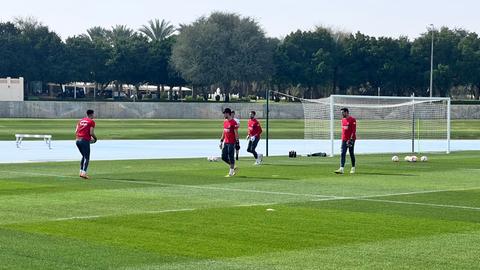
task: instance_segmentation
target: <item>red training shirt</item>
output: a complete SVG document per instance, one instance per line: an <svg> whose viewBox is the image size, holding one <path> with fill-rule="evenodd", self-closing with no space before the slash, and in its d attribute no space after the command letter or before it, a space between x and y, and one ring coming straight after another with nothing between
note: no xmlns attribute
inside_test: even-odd
<svg viewBox="0 0 480 270"><path fill-rule="evenodd" d="M354 117L348 116L347 118L343 118L341 121L342 125L342 141L347 141L351 139L357 140L356 139L356 120Z"/></svg>
<svg viewBox="0 0 480 270"><path fill-rule="evenodd" d="M238 128L238 125L236 121L233 119L229 120L225 119L224 124L224 142L227 144L234 144L236 141L235 134L235 130L239 129Z"/></svg>
<svg viewBox="0 0 480 270"><path fill-rule="evenodd" d="M92 138L90 132L90 128L93 127L94 129L95 125L95 122L91 119L87 117L84 117L86 118L82 118L77 124L76 129L76 135L77 139L80 139L81 138L85 140L90 141Z"/></svg>
<svg viewBox="0 0 480 270"><path fill-rule="evenodd" d="M258 120L254 118L255 119L249 119L248 122L248 135L251 137L255 136L259 138L260 138L260 134L262 133L262 129Z"/></svg>

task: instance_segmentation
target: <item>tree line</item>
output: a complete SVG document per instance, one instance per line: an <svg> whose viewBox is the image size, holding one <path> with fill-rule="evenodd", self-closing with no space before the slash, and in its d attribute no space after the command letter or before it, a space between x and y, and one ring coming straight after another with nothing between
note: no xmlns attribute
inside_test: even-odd
<svg viewBox="0 0 480 270"><path fill-rule="evenodd" d="M189 24L176 27L163 20L155 19L135 30L123 25L117 25L110 28L96 27L88 29L87 33L62 39L48 27L31 18L20 18L10 22L0 22L0 77L24 77L27 86L26 95L30 94L28 88L30 82L38 82L62 84L73 82L91 82L99 92L112 83L118 88L124 84L133 85L136 89L145 84L156 85L159 95L165 86L188 86L194 89L193 95L205 96L220 87L228 102L229 94L234 93L242 97L264 96L265 88L308 98L317 98L335 94L385 95L402 96L414 94L418 96L429 96L430 51L433 34L434 57L433 76L433 95L480 99L480 40L477 34L463 29L451 29L444 27L427 31L412 41L408 38L374 37L359 33L346 33L319 26L309 31L298 30L281 39L267 37L258 22L250 18L230 13L214 12Z"/></svg>

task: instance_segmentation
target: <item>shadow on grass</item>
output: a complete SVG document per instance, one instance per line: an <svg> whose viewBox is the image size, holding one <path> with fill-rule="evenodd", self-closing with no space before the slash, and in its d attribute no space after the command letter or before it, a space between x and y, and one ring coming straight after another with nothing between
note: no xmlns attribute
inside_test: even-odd
<svg viewBox="0 0 480 270"><path fill-rule="evenodd" d="M263 177L253 176L237 175L233 177L224 177L223 175L219 175L216 177L208 180L198 181L185 180L171 181L163 181L159 179L144 178L140 179L121 177L122 178L112 177L95 177L95 179L103 180L108 181L120 181L129 182L133 184L137 184L150 185L154 184L156 186L162 187L166 187L174 185L179 185L198 186L214 184L236 183L260 181L269 180L293 180L289 178L273 177Z"/></svg>
<svg viewBox="0 0 480 270"><path fill-rule="evenodd" d="M267 177L249 176L241 175L237 175L233 177L232 178L232 179L235 178L249 179L253 180L257 179L262 180L294 180L293 178L277 177Z"/></svg>
<svg viewBox="0 0 480 270"><path fill-rule="evenodd" d="M397 173L391 173L373 172L357 172L354 174L359 175L370 175L387 176L402 176L411 177L415 177L420 176L415 174Z"/></svg>

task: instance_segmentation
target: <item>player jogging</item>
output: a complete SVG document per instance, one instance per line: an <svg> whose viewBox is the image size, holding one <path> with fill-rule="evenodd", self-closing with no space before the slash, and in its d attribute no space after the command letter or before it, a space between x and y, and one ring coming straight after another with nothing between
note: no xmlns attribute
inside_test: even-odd
<svg viewBox="0 0 480 270"><path fill-rule="evenodd" d="M235 157L237 161L239 158L239 156L240 144L238 140L235 145ZM236 117L235 116L235 111L232 111L232 117L235 121L237 124L237 128L241 127L240 126L240 119Z"/></svg>
<svg viewBox="0 0 480 270"><path fill-rule="evenodd" d="M222 160L229 165L229 172L225 177L233 177L236 173L235 160L234 156L235 152L235 146L238 142L239 137L238 136L238 127L237 123L232 116L232 112L230 108L225 108L223 112L225 118L223 126L223 132L220 141L220 149L222 149Z"/></svg>
<svg viewBox="0 0 480 270"><path fill-rule="evenodd" d="M347 148L350 155L352 166L350 172L351 174L355 173L355 162L354 147L356 139L356 119L349 115L349 111L348 108L342 108L341 110L343 119L341 120L342 128L342 134L341 141L342 139L341 152L341 161L340 168L334 172L340 174L344 174L344 170Z"/></svg>
<svg viewBox="0 0 480 270"><path fill-rule="evenodd" d="M255 111L251 111L249 116L250 118L248 121L248 133L247 137L248 141L248 145L247 152L252 153L256 161L253 165L260 165L262 161L263 155L261 154L257 154L256 149L257 146L260 139L260 134L262 133L262 129L259 122L255 117L256 117L256 113Z"/></svg>
<svg viewBox="0 0 480 270"><path fill-rule="evenodd" d="M86 110L87 117L82 118L77 124L76 129L76 145L80 152L82 156L80 167L80 177L85 179L89 179L87 172L90 156L90 144L96 142L97 138L94 132L95 124L93 120L94 116L94 110Z"/></svg>

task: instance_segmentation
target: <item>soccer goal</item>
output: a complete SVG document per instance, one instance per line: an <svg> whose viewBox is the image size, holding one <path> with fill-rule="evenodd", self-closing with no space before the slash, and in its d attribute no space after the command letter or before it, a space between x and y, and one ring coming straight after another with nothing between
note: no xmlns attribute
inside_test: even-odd
<svg viewBox="0 0 480 270"><path fill-rule="evenodd" d="M372 96L332 95L328 98L316 99L301 99L304 111L305 135L305 140L321 141L324 148L317 150L327 152L332 156L340 151L339 141L341 134L341 128L340 121L341 117L340 108L348 107L351 116L357 118L357 139L364 147L368 146L372 153L428 152L439 151L450 152L450 98L402 97Z"/></svg>

